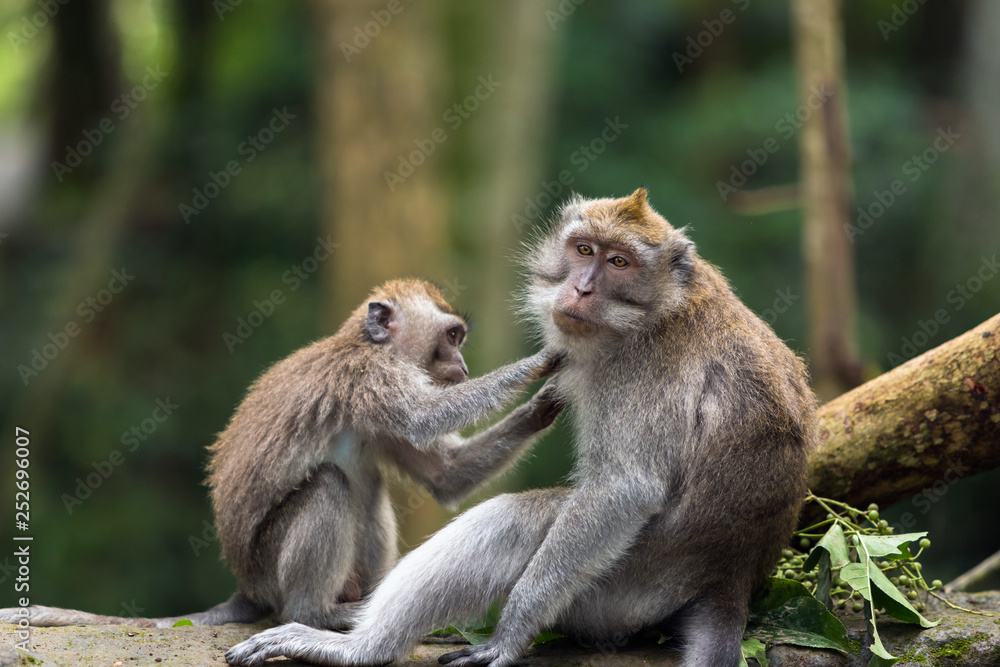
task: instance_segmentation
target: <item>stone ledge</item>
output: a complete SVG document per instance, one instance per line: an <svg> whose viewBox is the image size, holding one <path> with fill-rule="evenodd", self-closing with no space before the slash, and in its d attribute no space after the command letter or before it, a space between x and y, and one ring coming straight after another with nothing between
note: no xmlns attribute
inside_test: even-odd
<svg viewBox="0 0 1000 667"><path fill-rule="evenodd" d="M0 667L37 664L64 666L93 665L204 667L208 665L225 665L224 654L229 647L267 626L231 624L219 627L185 627L165 629L142 629L116 626L32 628L33 662L22 653L12 649L15 642L14 625L0 625ZM895 655L904 657L897 667L946 665L951 666L1000 667L1000 592L955 595L956 601L964 606L994 613L992 618L952 610L935 602L925 615L933 620L942 619L941 626L921 631L913 626L889 620L879 623L879 631L887 648ZM629 667L643 665L660 665L667 667L681 664L678 648L647 641L637 641L612 654L586 649L569 640L557 640L535 648L528 664L543 667L569 665L585 667ZM864 664L859 657L845 657L831 651L809 650L786 646L776 646L769 650L772 667L859 667ZM419 645L406 662L398 664L414 667L431 667L437 665L437 657L456 648L454 644ZM843 618L852 639L861 641L865 634L863 618L856 614L846 614ZM278 660L274 664L292 666L302 663Z"/></svg>

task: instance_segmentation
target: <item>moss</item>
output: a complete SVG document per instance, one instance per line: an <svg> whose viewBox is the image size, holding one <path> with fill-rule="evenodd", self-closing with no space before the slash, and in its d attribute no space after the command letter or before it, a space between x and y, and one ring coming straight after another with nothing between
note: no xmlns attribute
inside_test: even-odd
<svg viewBox="0 0 1000 667"><path fill-rule="evenodd" d="M933 649L930 654L933 658L960 658L964 656L972 645L989 638L988 634L981 632L967 638L954 640L937 649Z"/></svg>

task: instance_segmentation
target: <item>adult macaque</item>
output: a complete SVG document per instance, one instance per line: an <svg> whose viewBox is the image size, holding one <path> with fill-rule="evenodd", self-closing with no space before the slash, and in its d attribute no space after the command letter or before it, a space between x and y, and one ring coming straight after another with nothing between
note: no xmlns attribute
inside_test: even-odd
<svg viewBox="0 0 1000 667"><path fill-rule="evenodd" d="M494 426L466 440L452 432L476 423L505 404L533 381L553 371L556 360L546 351L469 381L461 350L468 328L433 285L415 280L396 280L381 286L348 319L336 334L297 351L261 375L211 449L209 484L223 554L239 580L239 590L226 602L204 612L171 618L145 619L102 616L79 611L37 606L29 609L31 625L109 624L167 627L184 618L200 626L253 621L271 612L283 620L326 628L349 628L359 600L370 592L396 559L396 524L379 467L391 466L422 484L442 503L453 504L501 471L526 450L534 435L552 423L561 408L548 387ZM17 622L19 609L0 610L0 621Z"/></svg>
<svg viewBox="0 0 1000 667"><path fill-rule="evenodd" d="M540 631L551 626L596 644L670 622L683 637L685 666L734 667L738 662L750 595L774 567L795 526L806 487L806 456L816 442L815 404L802 362L736 297L720 273L697 255L690 241L649 206L645 188L621 199L572 199L526 261L531 277L524 308L537 320L548 348L566 353L556 390L571 405L578 441L575 486L500 496L470 509L397 563L365 604L352 633L342 635L293 624L267 630L232 648L226 655L232 664L253 665L281 654L323 665L380 664L403 658L424 633L437 626L477 617L497 598L505 602L491 640L441 657L446 664L503 667L515 663Z"/></svg>

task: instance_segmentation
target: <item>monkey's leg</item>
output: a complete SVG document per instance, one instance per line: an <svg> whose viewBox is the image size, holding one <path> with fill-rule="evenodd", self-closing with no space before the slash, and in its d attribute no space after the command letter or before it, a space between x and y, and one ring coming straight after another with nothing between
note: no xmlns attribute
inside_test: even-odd
<svg viewBox="0 0 1000 667"><path fill-rule="evenodd" d="M228 623L252 623L264 615L265 611L247 598L241 591L237 591L229 600L205 611L176 617L153 618L105 616L82 611L35 605L28 608L27 619L30 625L37 627L48 627L74 625L120 625L132 627L171 627L180 620L189 620L195 625L222 625ZM17 624L23 617L21 608L0 609L0 622Z"/></svg>
<svg viewBox="0 0 1000 667"><path fill-rule="evenodd" d="M427 631L450 622L462 622L481 616L493 601L509 593L538 549L569 493L568 489L547 489L517 494L506 494L484 502L461 515L401 560L376 589L361 615L355 630L345 635L321 631L294 624L277 627L258 634L232 648L225 656L231 664L256 665L271 657L284 656L330 666L382 664L404 657Z"/></svg>
<svg viewBox="0 0 1000 667"><path fill-rule="evenodd" d="M363 516L357 547L355 572L358 574L359 594L361 598L367 598L386 574L395 564L398 557L396 519L388 494L382 485L381 480L377 480L373 485Z"/></svg>
<svg viewBox="0 0 1000 667"><path fill-rule="evenodd" d="M703 600L693 604L690 608L683 612L679 628L685 640L683 667L735 667L740 664L742 635L745 627L747 611L744 607L734 606L731 601L723 600L717 601Z"/></svg>
<svg viewBox="0 0 1000 667"><path fill-rule="evenodd" d="M243 592L238 590L228 600L205 611L182 616L153 619L157 627L171 627L177 622L183 620L190 620L193 625L223 625L229 623L252 623L264 616L265 611L249 599Z"/></svg>
<svg viewBox="0 0 1000 667"><path fill-rule="evenodd" d="M358 588L359 584L352 580L357 548L358 521L353 512L348 481L343 472L333 464L327 463L318 467L298 490L293 493L271 514L258 542L262 548L273 555L266 560L274 564L272 587L276 592L275 609L282 620L299 622L314 627L341 629L349 626L358 606L338 604L348 585ZM357 593L347 596L357 599L361 594Z"/></svg>

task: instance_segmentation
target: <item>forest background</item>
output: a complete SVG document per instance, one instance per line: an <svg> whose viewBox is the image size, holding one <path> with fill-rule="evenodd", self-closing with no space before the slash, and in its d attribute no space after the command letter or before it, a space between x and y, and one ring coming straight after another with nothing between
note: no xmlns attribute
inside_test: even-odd
<svg viewBox="0 0 1000 667"><path fill-rule="evenodd" d="M531 351L530 335L514 313L518 249L570 193L618 197L646 184L653 205L676 226L686 225L702 256L721 267L740 296L794 348L809 359L809 310L803 282L803 218L798 190L800 130L828 93L798 90L788 3L747 0L483 2L188 0L8 0L0 10L0 327L4 365L0 380L0 503L14 505L15 426L30 432L31 601L119 615L167 615L199 610L224 600L236 585L219 557L203 480L206 450L257 375L291 351L332 332L375 283L403 274L431 278L474 323L465 355L474 376ZM860 0L843 4L852 201L845 233L855 258L856 352L863 378L870 378L975 326L999 310L1000 214L1000 3ZM1000 471L919 493L885 514L911 512L938 545L922 558L930 578L949 580L1000 548L994 503L1000 502ZM572 466L571 436L564 418L519 468L488 492L561 484ZM396 490L404 551L420 542L450 516L425 495L401 484ZM0 553L0 606L13 606L16 558ZM2 535L16 534L13 512L5 509Z"/></svg>

